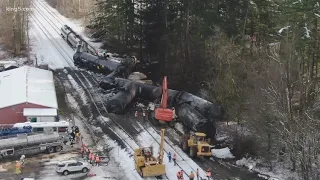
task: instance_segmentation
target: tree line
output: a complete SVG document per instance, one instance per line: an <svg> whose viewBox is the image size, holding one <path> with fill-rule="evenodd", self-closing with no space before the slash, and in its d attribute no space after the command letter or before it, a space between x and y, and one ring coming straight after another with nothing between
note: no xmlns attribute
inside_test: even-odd
<svg viewBox="0 0 320 180"><path fill-rule="evenodd" d="M319 4L316 0L300 1L288 0L284 1L278 0L265 1L261 0L203 0L199 1L193 0L98 0L95 5L98 10L93 13L90 27L96 30L95 36L105 40L107 49L123 52L130 52L138 57L142 62L155 61L160 61L159 74L168 76L171 88L188 90L194 93L199 87L200 82L205 82L210 93L210 100L222 104L227 109L225 120L234 121L244 124L248 127L254 136L250 137L253 141L256 155L264 158L271 168L277 162L289 162L292 170L298 172L302 179L319 179L319 158L320 138L318 130L320 126L319 119L320 115L319 106L319 28L318 21L320 17Z"/></svg>
<svg viewBox="0 0 320 180"><path fill-rule="evenodd" d="M29 26L28 15L30 12L30 0L1 0L0 3L1 10L0 13L1 18L0 19L0 39L3 49L8 51L17 56L26 55L29 41L28 38L28 28Z"/></svg>

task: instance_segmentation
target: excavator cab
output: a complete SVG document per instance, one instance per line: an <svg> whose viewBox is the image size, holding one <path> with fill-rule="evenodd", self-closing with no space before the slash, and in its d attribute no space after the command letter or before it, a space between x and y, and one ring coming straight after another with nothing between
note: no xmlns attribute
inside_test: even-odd
<svg viewBox="0 0 320 180"><path fill-rule="evenodd" d="M214 147L211 144L211 140L209 137L208 139L205 133L202 133L198 132L191 135L184 135L181 140L181 146L184 151L189 152L189 154L192 158L197 156L198 157L202 156L203 157L211 157L212 155L211 149Z"/></svg>

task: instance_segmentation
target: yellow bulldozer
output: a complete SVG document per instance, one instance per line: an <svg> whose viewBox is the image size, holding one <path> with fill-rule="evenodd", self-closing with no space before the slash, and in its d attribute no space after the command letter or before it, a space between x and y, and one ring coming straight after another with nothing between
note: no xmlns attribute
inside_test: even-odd
<svg viewBox="0 0 320 180"><path fill-rule="evenodd" d="M195 133L190 135L186 134L182 136L180 144L182 149L186 152L188 152L191 158L198 157L211 157L212 155L211 149L215 146L212 146L211 143L211 139L206 137L206 135L205 133L197 132Z"/></svg>
<svg viewBox="0 0 320 180"><path fill-rule="evenodd" d="M159 154L157 158L154 157L153 152L153 147L140 147L139 149L135 149L134 152L135 167L138 173L139 173L141 177L159 177L166 174L165 165L163 164L164 152L164 133L165 129L161 129L161 139L159 151Z"/></svg>

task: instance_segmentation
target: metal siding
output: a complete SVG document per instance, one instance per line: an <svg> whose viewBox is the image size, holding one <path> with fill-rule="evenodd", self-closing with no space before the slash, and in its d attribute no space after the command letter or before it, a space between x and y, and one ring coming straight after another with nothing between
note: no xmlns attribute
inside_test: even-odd
<svg viewBox="0 0 320 180"><path fill-rule="evenodd" d="M26 122L27 120L27 118L23 116L23 109L26 108L50 108L48 107L47 107L35 104L27 103L24 103L16 105L0 109L0 126L3 125L13 124L18 123Z"/></svg>

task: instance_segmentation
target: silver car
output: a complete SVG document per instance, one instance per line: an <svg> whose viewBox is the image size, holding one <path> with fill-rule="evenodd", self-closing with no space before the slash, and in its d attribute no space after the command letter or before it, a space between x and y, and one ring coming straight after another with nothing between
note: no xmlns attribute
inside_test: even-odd
<svg viewBox="0 0 320 180"><path fill-rule="evenodd" d="M69 161L65 161L59 162L56 166L56 167L55 171L64 175L68 175L70 173L76 172L80 172L87 173L89 170L91 166L89 163L75 160L67 160Z"/></svg>

